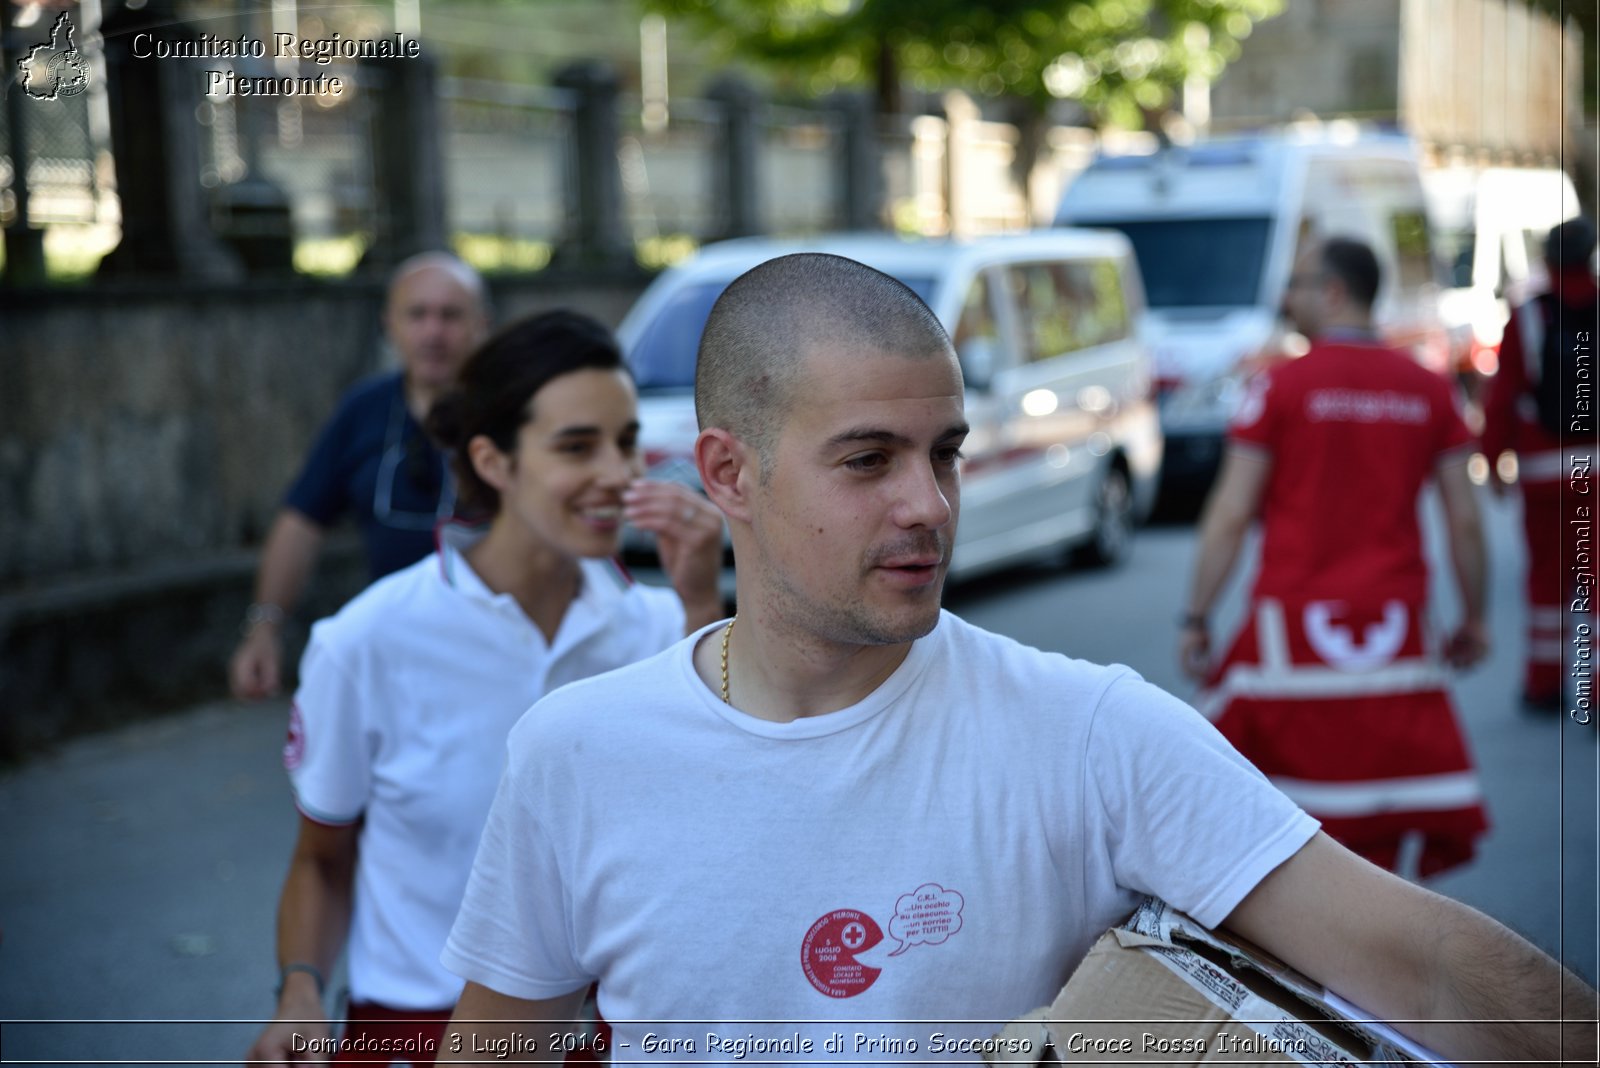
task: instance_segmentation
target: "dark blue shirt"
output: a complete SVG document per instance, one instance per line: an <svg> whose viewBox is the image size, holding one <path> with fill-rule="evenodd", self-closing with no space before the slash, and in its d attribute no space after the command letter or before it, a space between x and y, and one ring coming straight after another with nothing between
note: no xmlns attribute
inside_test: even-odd
<svg viewBox="0 0 1600 1068"><path fill-rule="evenodd" d="M337 411L321 432L284 503L323 527L333 526L346 512L354 514L365 544L372 580L415 563L434 550L434 528L440 519L448 518L454 507L454 486L445 457L430 441L407 407L400 373L389 373L359 382L342 397Z"/></svg>

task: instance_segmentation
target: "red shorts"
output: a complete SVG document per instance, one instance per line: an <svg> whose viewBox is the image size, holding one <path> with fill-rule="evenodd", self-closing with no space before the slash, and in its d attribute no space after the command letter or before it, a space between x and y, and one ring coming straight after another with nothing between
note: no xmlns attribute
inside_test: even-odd
<svg viewBox="0 0 1600 1068"><path fill-rule="evenodd" d="M346 1026L331 1063L340 1064L363 1063L385 1065L397 1061L419 1066L433 1066L453 1009L428 1011L391 1009L377 1004L352 1002L348 1008Z"/></svg>
<svg viewBox="0 0 1600 1068"><path fill-rule="evenodd" d="M1413 835L1422 841L1416 874L1427 877L1470 860L1488 823L1473 764L1447 688L1447 677L1427 638L1422 605L1397 600L1357 602L1292 601L1262 598L1253 602L1243 628L1195 702L1223 735L1275 785L1319 821L1330 836L1380 866L1396 869L1403 840Z"/></svg>

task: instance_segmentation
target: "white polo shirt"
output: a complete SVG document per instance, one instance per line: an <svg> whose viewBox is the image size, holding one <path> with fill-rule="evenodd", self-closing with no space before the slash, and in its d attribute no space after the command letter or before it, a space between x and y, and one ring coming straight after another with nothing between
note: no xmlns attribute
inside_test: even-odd
<svg viewBox="0 0 1600 1068"><path fill-rule="evenodd" d="M685 613L672 590L635 585L609 561L581 561L581 588L549 644L510 595L491 593L461 555L460 530L446 528L446 545L424 560L377 582L332 617L314 625L293 706L285 761L301 812L314 821L342 826L361 820L349 946L350 998L398 1009L431 1010L453 1007L463 983L439 964L439 955L458 909L504 761L506 737L514 723L541 697L559 686L644 659L683 636Z"/></svg>

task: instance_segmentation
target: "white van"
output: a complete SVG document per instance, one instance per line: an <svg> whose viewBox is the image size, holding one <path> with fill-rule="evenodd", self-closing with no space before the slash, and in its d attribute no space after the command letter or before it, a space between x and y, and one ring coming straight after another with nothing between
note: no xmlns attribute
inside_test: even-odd
<svg viewBox="0 0 1600 1068"><path fill-rule="evenodd" d="M1453 362L1457 369L1490 376L1498 368L1498 350L1511 305L1530 299L1544 282L1543 245L1547 232L1580 212L1578 198L1571 179L1560 169L1445 167L1424 172L1423 177L1447 274L1446 288L1441 296L1441 312L1451 338Z"/></svg>
<svg viewBox="0 0 1600 1068"><path fill-rule="evenodd" d="M1374 310L1379 326L1391 343L1410 346L1423 364L1444 371L1448 362L1447 340L1437 311L1438 288L1428 217L1414 146L1403 136L1366 131L1349 123L1299 125L1275 134L1221 138L1141 156L1103 157L1094 161L1065 191L1056 224L1115 228L1132 239L1145 285L1166 450L1163 486L1184 497L1202 492L1214 477L1227 424L1244 393L1243 383L1263 362L1304 353L1306 340L1289 334L1279 315L1284 290L1301 243L1311 236L1357 237L1374 247L1385 278Z"/></svg>
<svg viewBox="0 0 1600 1068"><path fill-rule="evenodd" d="M962 512L950 573L958 578L1072 547L1091 563L1115 564L1126 552L1132 527L1153 505L1162 450L1148 355L1139 333L1145 303L1128 241L1120 233L1049 230L968 241L905 240L889 235L852 235L801 241L746 239L715 244L660 276L641 296L617 331L641 391L641 440L650 476L699 485L691 453L697 430L692 391L698 344L712 304L734 278L770 258L801 251L827 252L855 259L901 280L928 304L952 336L964 371L969 434L962 472ZM646 535L629 530L623 546L630 554L650 551Z"/></svg>

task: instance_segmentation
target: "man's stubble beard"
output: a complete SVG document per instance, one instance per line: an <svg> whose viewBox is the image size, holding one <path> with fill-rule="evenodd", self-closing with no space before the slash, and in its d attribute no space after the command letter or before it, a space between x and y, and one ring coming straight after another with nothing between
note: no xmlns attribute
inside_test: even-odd
<svg viewBox="0 0 1600 1068"><path fill-rule="evenodd" d="M877 561L908 554L939 551L942 559L936 582L920 596L927 599L915 617L901 622L880 618L865 603L842 597L837 605L810 595L790 574L771 567L763 569L763 588L771 616L789 630L835 644L863 646L887 646L913 641L930 633L937 624L951 555L951 544L942 533L931 533L926 537L909 536L874 550L862 565L861 576L864 587Z"/></svg>

